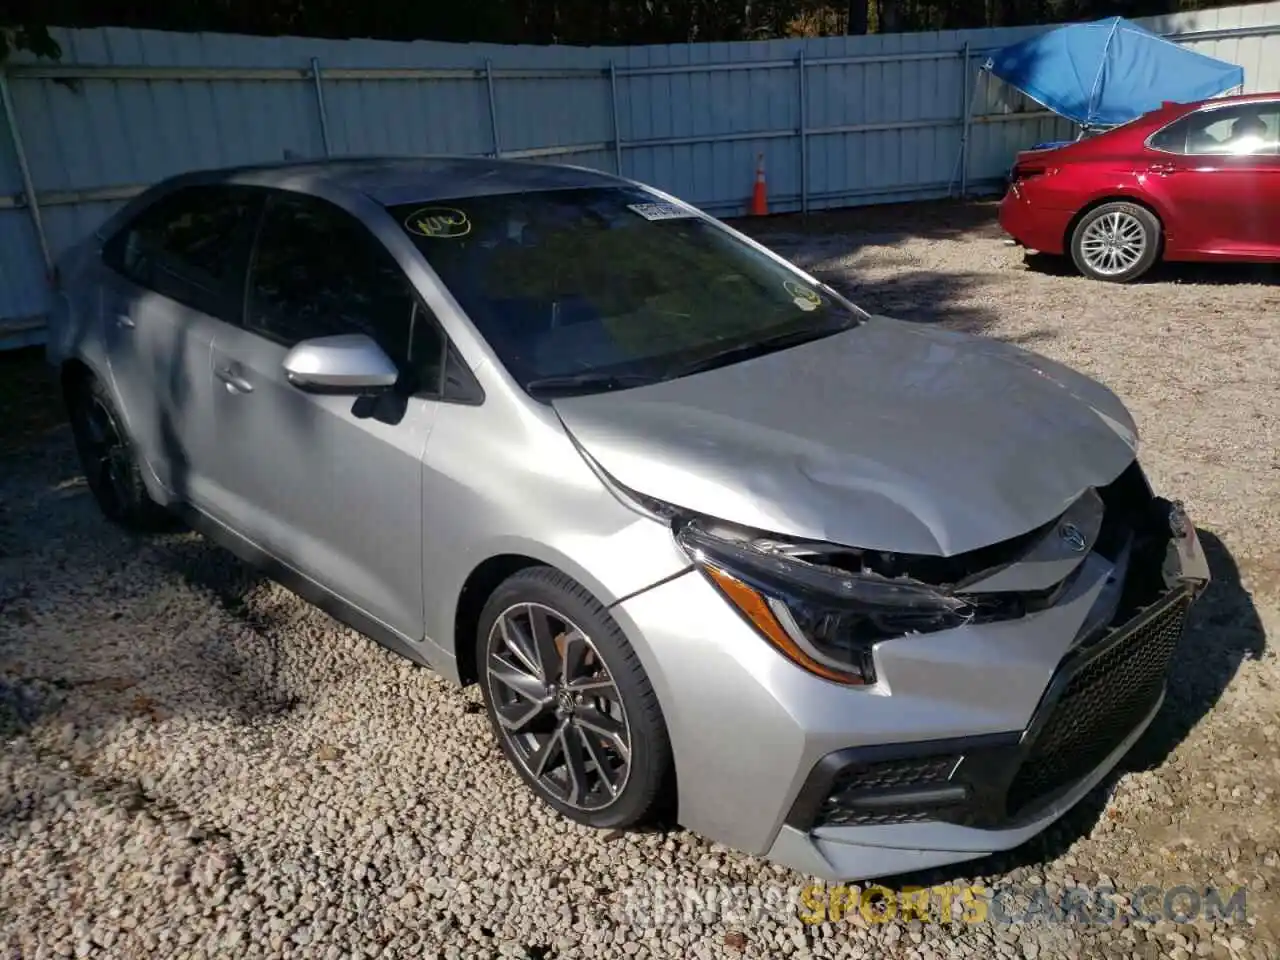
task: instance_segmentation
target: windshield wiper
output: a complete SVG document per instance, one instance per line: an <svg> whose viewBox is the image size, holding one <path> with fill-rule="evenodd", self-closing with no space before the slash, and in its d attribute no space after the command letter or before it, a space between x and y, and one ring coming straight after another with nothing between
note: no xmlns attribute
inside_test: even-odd
<svg viewBox="0 0 1280 960"><path fill-rule="evenodd" d="M660 378L651 375L643 374L610 373L602 371L589 371L581 373L551 376L533 379L524 386L531 393L563 393L580 391L597 391L602 392L652 384Z"/></svg>
<svg viewBox="0 0 1280 960"><path fill-rule="evenodd" d="M828 327L808 328L781 333L733 346L711 354L671 371L669 377L677 378L713 369L733 363L764 355L847 330L857 324L851 320L847 323Z"/></svg>

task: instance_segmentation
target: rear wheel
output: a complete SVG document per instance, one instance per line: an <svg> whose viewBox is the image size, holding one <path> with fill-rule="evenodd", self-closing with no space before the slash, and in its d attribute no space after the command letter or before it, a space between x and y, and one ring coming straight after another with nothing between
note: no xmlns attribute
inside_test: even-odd
<svg viewBox="0 0 1280 960"><path fill-rule="evenodd" d="M126 528L138 531L152 531L166 528L174 523L174 517L151 498L145 487L138 461L107 390L96 377L88 376L70 384L67 389L66 401L75 445L87 483L102 513L110 520Z"/></svg>
<svg viewBox="0 0 1280 960"><path fill-rule="evenodd" d="M482 693L493 729L507 758L539 797L573 821L599 828L627 827L651 819L659 810L671 773L670 745L661 711L649 680L617 623L590 593L567 576L544 566L523 570L506 580L488 601L481 616L477 638Z"/></svg>
<svg viewBox="0 0 1280 960"><path fill-rule="evenodd" d="M1124 283L1135 280L1150 270L1159 257L1162 238L1162 227L1157 217L1145 207L1125 202L1110 202L1102 205L1086 214L1075 227L1071 240L1071 255L1078 269L1091 278L1108 282Z"/></svg>

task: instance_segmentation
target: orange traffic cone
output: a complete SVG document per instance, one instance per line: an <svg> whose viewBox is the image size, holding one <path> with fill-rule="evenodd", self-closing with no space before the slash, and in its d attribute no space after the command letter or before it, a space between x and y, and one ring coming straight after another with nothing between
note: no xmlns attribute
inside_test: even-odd
<svg viewBox="0 0 1280 960"><path fill-rule="evenodd" d="M764 154L759 154L758 162L750 210L752 216L768 216L767 187L764 166Z"/></svg>

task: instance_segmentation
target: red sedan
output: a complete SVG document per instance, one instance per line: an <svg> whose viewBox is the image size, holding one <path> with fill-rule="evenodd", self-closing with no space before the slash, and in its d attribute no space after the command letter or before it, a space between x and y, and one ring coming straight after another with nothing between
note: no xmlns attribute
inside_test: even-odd
<svg viewBox="0 0 1280 960"><path fill-rule="evenodd" d="M1055 149L1026 151L1018 156L1000 212L1001 226L1023 246L1049 254L1069 254L1081 272L1102 281L1127 282L1142 276L1158 260L1280 262L1280 97L1279 93L1216 99L1193 104L1170 104L1111 131Z"/></svg>

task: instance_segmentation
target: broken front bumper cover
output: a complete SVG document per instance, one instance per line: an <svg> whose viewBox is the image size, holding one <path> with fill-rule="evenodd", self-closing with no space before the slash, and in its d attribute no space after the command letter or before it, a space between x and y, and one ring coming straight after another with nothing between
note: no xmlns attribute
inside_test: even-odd
<svg viewBox="0 0 1280 960"><path fill-rule="evenodd" d="M1154 501L1168 516L1170 534L1162 574L1169 591L1120 624L1096 629L1081 638L1060 663L1027 727L1019 732L924 742L857 747L835 751L823 757L805 780L768 857L828 880L853 880L946 864L1017 846L1048 826L1100 782L1145 730L1163 703L1167 677L1191 603L1208 586L1209 568L1198 537L1180 502Z"/></svg>

